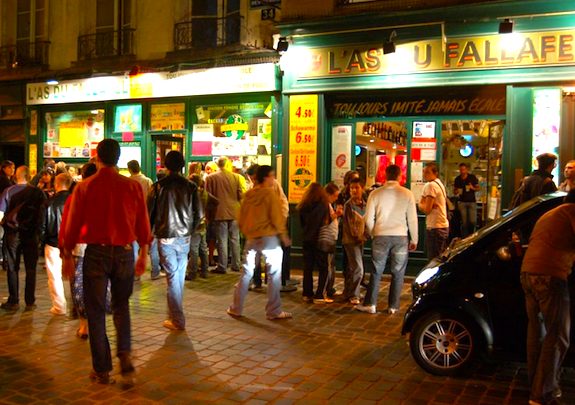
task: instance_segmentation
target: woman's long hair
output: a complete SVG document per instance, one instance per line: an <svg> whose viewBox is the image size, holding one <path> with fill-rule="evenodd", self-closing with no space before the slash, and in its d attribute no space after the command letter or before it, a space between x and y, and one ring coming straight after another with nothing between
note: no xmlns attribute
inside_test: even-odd
<svg viewBox="0 0 575 405"><path fill-rule="evenodd" d="M301 211L306 209L317 204L325 204L326 208L329 205L327 193L320 183L315 182L310 184L304 194L301 201L297 206L297 210Z"/></svg>

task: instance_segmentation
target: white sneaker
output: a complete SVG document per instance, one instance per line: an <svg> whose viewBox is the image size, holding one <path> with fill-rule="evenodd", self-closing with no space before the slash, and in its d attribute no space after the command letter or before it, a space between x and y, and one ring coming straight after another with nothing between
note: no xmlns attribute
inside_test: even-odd
<svg viewBox="0 0 575 405"><path fill-rule="evenodd" d="M391 315L392 315L398 312L398 308L391 308L391 307L387 309L387 313Z"/></svg>
<svg viewBox="0 0 575 405"><path fill-rule="evenodd" d="M354 308L359 311L371 314L376 314L376 306L374 305L356 305Z"/></svg>

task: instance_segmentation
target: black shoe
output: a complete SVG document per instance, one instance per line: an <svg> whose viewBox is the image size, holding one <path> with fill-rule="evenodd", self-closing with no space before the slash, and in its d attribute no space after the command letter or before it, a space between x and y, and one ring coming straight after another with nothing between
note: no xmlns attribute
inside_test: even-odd
<svg viewBox="0 0 575 405"><path fill-rule="evenodd" d="M89 376L90 379L100 384L106 385L110 385L115 383L115 381L111 376L110 378L109 372L98 372L92 371Z"/></svg>
<svg viewBox="0 0 575 405"><path fill-rule="evenodd" d="M5 310L8 311L17 311L19 308L19 304L17 303L13 303L5 302L0 305L0 308Z"/></svg>
<svg viewBox="0 0 575 405"><path fill-rule="evenodd" d="M219 274L227 274L226 270L222 270L218 268L217 268L213 270L212 269L212 273Z"/></svg>

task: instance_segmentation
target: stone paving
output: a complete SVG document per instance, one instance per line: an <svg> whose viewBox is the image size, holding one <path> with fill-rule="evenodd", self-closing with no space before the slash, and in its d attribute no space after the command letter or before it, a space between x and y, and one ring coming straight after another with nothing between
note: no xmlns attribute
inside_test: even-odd
<svg viewBox="0 0 575 405"><path fill-rule="evenodd" d="M411 404L526 404L528 397L524 364L507 362L482 365L465 377L455 378L434 377L421 370L411 358L405 338L400 335L402 316L381 313L371 315L355 312L349 304L304 304L300 292L282 293L285 310L293 312L293 320L267 321L264 312L266 293L249 292L243 319L234 319L225 314L238 274L216 275L188 283L185 295L187 331L171 332L162 327L166 309L164 279L151 281L148 273L136 284L132 302L133 355L137 371L137 384L129 389L118 383L111 386L98 385L87 378L91 368L88 342L75 338L77 321L51 314L45 271L39 266L36 310L0 314L0 404L52 403L57 404L127 403L144 404L246 403L251 404ZM564 403L575 403L575 373L569 368L563 374ZM385 279L380 296L380 309L385 308L389 283ZM401 308L403 313L410 302L409 284L405 284ZM0 296L4 302L7 293L5 273L0 272ZM115 342L111 317L107 317L111 341Z"/></svg>

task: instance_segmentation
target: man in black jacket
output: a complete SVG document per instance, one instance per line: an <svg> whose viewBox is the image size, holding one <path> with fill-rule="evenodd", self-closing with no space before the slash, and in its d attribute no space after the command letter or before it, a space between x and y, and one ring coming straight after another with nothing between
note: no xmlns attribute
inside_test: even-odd
<svg viewBox="0 0 575 405"><path fill-rule="evenodd" d="M67 306L62 278L62 260L60 256L60 251L58 247L58 236L65 204L70 194L69 189L73 180L68 174L63 173L56 176L54 181L55 195L50 198L45 204L45 218L41 225L41 230L42 240L45 244L45 259L48 278L48 284L52 305L50 312L55 315L65 315Z"/></svg>
<svg viewBox="0 0 575 405"><path fill-rule="evenodd" d="M35 303L36 267L38 259L38 229L43 220L43 204L45 200L45 195L40 189L27 184L29 177L29 169L25 165L17 168L15 176L16 184L6 189L0 198L0 215L5 232L4 237L4 246L9 294L8 300L0 306L3 310L14 311L19 308L19 282L18 273L21 255L23 254L26 274L25 294L26 309L34 309Z"/></svg>
<svg viewBox="0 0 575 405"><path fill-rule="evenodd" d="M158 240L158 245L162 267L166 271L168 288L168 319L164 321L163 326L172 330L185 330L185 319L183 311L183 295L186 269L190 244L190 237L199 221L201 208L196 186L180 174L185 164L184 156L179 151L170 151L165 158L165 166L168 171L168 175L153 185L148 196L148 210L150 214L150 221L154 235Z"/></svg>
<svg viewBox="0 0 575 405"><path fill-rule="evenodd" d="M557 187L553 180L552 172L556 165L557 160L557 156L551 153L543 153L536 157L538 164L538 169L532 172L530 176L524 178L521 185L512 198L511 209L535 197L556 191L557 191Z"/></svg>

